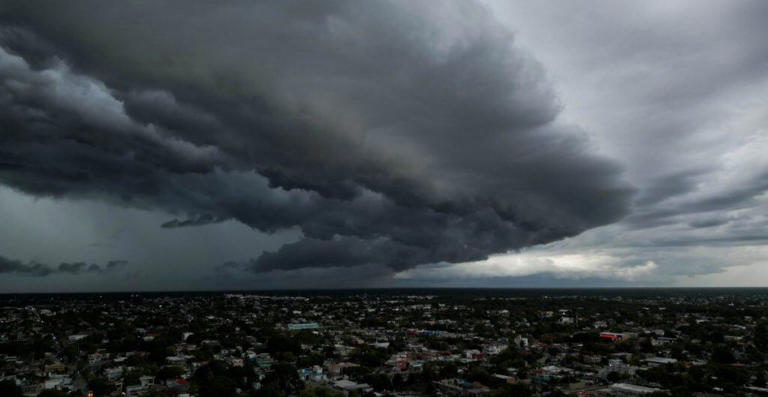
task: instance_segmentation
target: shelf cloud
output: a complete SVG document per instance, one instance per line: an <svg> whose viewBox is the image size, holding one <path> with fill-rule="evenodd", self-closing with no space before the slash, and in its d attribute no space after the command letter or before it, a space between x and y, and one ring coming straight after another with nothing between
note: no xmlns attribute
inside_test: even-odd
<svg viewBox="0 0 768 397"><path fill-rule="evenodd" d="M30 195L101 200L124 206L158 209L178 216L157 222L165 228L190 227L234 220L266 233L298 227L303 237L247 262L254 272L311 267L378 265L401 271L425 263L480 261L493 254L558 240L618 220L628 213L633 193L616 162L598 154L582 129L558 121L561 105L539 61L515 45L515 37L482 7L462 2L429 7L409 2L362 4L353 1L305 2L147 2L113 3L90 1L34 7L26 2L9 1L0 10L0 182Z"/></svg>
<svg viewBox="0 0 768 397"><path fill-rule="evenodd" d="M75 273L88 275L89 263L108 263L113 257L128 260L134 278L110 279L106 289L229 288L321 286L518 285L696 285L724 281L738 286L765 283L745 270L763 268L768 225L767 45L768 3L760 1L649 1L628 5L599 0L556 3L485 0L430 3L396 0L367 3L345 0L316 2L163 0L47 2L44 6L23 0L0 1L0 249L9 276L3 289L26 290L14 276ZM34 288L71 290L103 288L93 277L44 277Z"/></svg>

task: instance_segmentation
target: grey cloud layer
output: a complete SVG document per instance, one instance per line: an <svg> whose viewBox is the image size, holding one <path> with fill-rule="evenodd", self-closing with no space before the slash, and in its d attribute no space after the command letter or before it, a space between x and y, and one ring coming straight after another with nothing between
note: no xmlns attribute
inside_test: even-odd
<svg viewBox="0 0 768 397"><path fill-rule="evenodd" d="M768 47L761 38L768 36L768 3L761 1L650 1L628 4L596 0L584 3L508 2L488 1L510 26L517 28L520 45L533 49L554 77L567 108L560 117L584 125L605 152L622 161L628 180L639 190L629 215L618 223L580 235L569 243L568 250L573 253L598 251L636 259L655 259L658 274L704 274L753 263L759 255L737 260L735 253L763 246L768 240L766 225L768 210L768 156L768 108L764 99L768 88Z"/></svg>
<svg viewBox="0 0 768 397"><path fill-rule="evenodd" d="M305 238L248 262L256 270L375 264L399 270L426 263L478 260L494 253L557 240L618 219L627 213L631 193L617 165L596 155L582 130L556 122L560 107L539 63L512 45L513 37L482 9L466 2L427 7L407 2L360 4L356 2L224 2L103 2L49 3L44 7L9 0L0 10L0 111L0 182L34 195L98 198L125 205L161 209L181 216L162 224L168 228L199 225L234 219L265 232L298 227Z"/></svg>
<svg viewBox="0 0 768 397"><path fill-rule="evenodd" d="M111 261L102 266L97 264L87 264L83 262L63 263L53 267L48 265L32 261L27 263L21 261L10 259L0 256L0 274L14 274L38 277L43 277L51 275L60 274L76 275L83 274L95 274L100 275L114 272L127 266L127 262L123 261Z"/></svg>

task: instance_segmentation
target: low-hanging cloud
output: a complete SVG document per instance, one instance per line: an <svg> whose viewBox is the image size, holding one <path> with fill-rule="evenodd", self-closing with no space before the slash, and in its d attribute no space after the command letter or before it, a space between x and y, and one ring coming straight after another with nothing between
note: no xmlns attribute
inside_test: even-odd
<svg viewBox="0 0 768 397"><path fill-rule="evenodd" d="M89 264L82 262L61 263L57 266L52 266L34 261L27 262L23 262L19 260L11 259L0 256L0 274L14 274L27 276L42 277L53 275L74 275L89 274L102 275L115 272L126 267L128 263L125 261L110 261L103 265L95 264Z"/></svg>
<svg viewBox="0 0 768 397"><path fill-rule="evenodd" d="M202 225L233 219L266 232L298 227L304 238L246 262L255 271L372 264L400 270L427 263L477 261L496 253L549 242L618 220L626 214L632 193L615 163L597 155L582 130L557 122L560 105L541 66L528 54L514 46L513 37L482 8L465 2L428 6L410 2L363 4L352 1L306 2L135 2L118 4L92 1L36 7L13 0L0 7L0 160L0 182L32 195L100 199L123 205L164 210L179 217L157 222L167 228Z"/></svg>
<svg viewBox="0 0 768 397"><path fill-rule="evenodd" d="M423 267L404 271L394 275L394 279L416 279L435 280L446 279L451 280L472 278L513 277L523 277L540 274L547 274L551 277L558 279L582 279L593 278L628 281L644 281L653 277L659 266L653 261L649 260L644 263L635 263L621 264L623 259L607 255L584 255L580 254L554 255L547 256L525 253L493 256L484 261L475 263L455 264L444 266Z"/></svg>

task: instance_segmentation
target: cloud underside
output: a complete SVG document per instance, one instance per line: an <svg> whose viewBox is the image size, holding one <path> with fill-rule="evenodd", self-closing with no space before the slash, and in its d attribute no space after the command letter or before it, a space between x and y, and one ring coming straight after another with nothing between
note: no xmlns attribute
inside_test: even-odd
<svg viewBox="0 0 768 397"><path fill-rule="evenodd" d="M82 262L61 263L57 266L52 266L33 261L25 263L21 261L7 258L0 256L0 274L12 274L24 276L40 277L44 277L52 275L83 275L87 274L98 275L103 275L113 273L119 271L127 266L127 262L123 261L110 261L103 265L95 264L89 264Z"/></svg>
<svg viewBox="0 0 768 397"><path fill-rule="evenodd" d="M134 2L119 4L90 1L34 7L24 2L10 1L0 8L0 182L31 195L105 200L114 204L164 210L177 218L157 221L168 228L204 225L233 219L266 233L297 227L304 237L246 262L255 271L340 266L375 265L399 271L430 263L479 261L493 254L558 240L619 219L627 213L631 193L616 164L596 155L581 129L558 123L559 104L539 63L513 45L513 37L478 7L463 3L431 8L407 2L362 5L351 1L304 3L237 2L216 8L205 2ZM9 271L35 273L35 265L8 261Z"/></svg>

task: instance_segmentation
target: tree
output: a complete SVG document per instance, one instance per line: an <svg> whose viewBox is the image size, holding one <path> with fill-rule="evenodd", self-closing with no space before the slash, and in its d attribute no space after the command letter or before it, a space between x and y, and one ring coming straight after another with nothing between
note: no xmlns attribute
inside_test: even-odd
<svg viewBox="0 0 768 397"><path fill-rule="evenodd" d="M403 387L404 383L404 382L403 378L401 374L398 373L393 376L392 383L395 390L398 390Z"/></svg>
<svg viewBox="0 0 768 397"><path fill-rule="evenodd" d="M369 375L364 378L365 383L367 383L376 390L379 391L389 390L393 390L393 385L389 376L385 374L377 374L373 375Z"/></svg>
<svg viewBox="0 0 768 397"><path fill-rule="evenodd" d="M485 384L487 384L490 378L490 374L482 368L475 366L470 369L467 376L467 380L471 382L479 382Z"/></svg>
<svg viewBox="0 0 768 397"><path fill-rule="evenodd" d="M88 386L90 390L94 392L94 395L98 396L107 395L113 391L113 387L106 379L102 378L95 378L88 382Z"/></svg>
<svg viewBox="0 0 768 397"><path fill-rule="evenodd" d="M440 369L439 374L440 378L444 379L447 378L454 378L458 376L458 367L454 364L448 364Z"/></svg>
<svg viewBox="0 0 768 397"><path fill-rule="evenodd" d="M0 382L0 396L17 397L23 397L23 392L21 388L17 386L13 380L6 380Z"/></svg>
<svg viewBox="0 0 768 397"><path fill-rule="evenodd" d="M299 397L344 397L343 393L338 392L326 387L317 387L309 388L309 387L304 389L299 393Z"/></svg>
<svg viewBox="0 0 768 397"><path fill-rule="evenodd" d="M208 364L198 369L193 376L193 381L198 390L201 397L227 397L236 395L237 383L232 377L228 376L230 369L224 362L218 361L213 361Z"/></svg>
<svg viewBox="0 0 768 397"><path fill-rule="evenodd" d="M274 355L281 352L290 352L294 354L294 356L299 355L302 353L301 345L298 340L279 333L275 333L268 339L266 348L268 352Z"/></svg>
<svg viewBox="0 0 768 397"><path fill-rule="evenodd" d="M144 394L141 395L144 397L174 397L178 394L174 391L170 390L150 390L150 391Z"/></svg>
<svg viewBox="0 0 768 397"><path fill-rule="evenodd" d="M63 391L51 389L49 389L43 391L36 396L39 397L68 397L69 395L70 394Z"/></svg>
<svg viewBox="0 0 768 397"><path fill-rule="evenodd" d="M755 383L754 381L755 386L761 387L765 387L767 383L766 378L766 374L764 370L760 370L756 376L756 378Z"/></svg>
<svg viewBox="0 0 768 397"><path fill-rule="evenodd" d="M520 384L512 384L510 385L506 385L498 389L491 391L488 395L491 397L527 397L532 395L531 390L527 386Z"/></svg>
<svg viewBox="0 0 768 397"><path fill-rule="evenodd" d="M134 385L139 384L140 380L140 376L142 376L142 372L139 370L133 369L135 370L128 371L125 373L124 378L124 384L127 385Z"/></svg>
<svg viewBox="0 0 768 397"><path fill-rule="evenodd" d="M723 347L718 347L713 351L712 356L712 360L715 362L725 364L732 363L736 361L734 356L732 352L728 349Z"/></svg>
<svg viewBox="0 0 768 397"><path fill-rule="evenodd" d="M200 397L226 397L235 396L237 387L235 381L228 377L222 376L216 376L210 381L200 386Z"/></svg>
<svg viewBox="0 0 768 397"><path fill-rule="evenodd" d="M615 371L611 371L611 372L607 374L607 380L613 383L619 382L623 377L621 374Z"/></svg>
<svg viewBox="0 0 768 397"><path fill-rule="evenodd" d="M252 396L259 397L282 397L286 394L281 390L277 384L273 383L268 383L263 386L258 390L252 393Z"/></svg>
<svg viewBox="0 0 768 397"><path fill-rule="evenodd" d="M160 370L157 374L157 378L161 380L176 378L180 376L185 372L184 368L176 365L166 366L160 369Z"/></svg>
<svg viewBox="0 0 768 397"><path fill-rule="evenodd" d="M275 382L280 386L281 390L290 390L299 380L297 370L293 365L284 363L278 363L272 367L272 371L265 377L264 382L265 383Z"/></svg>

